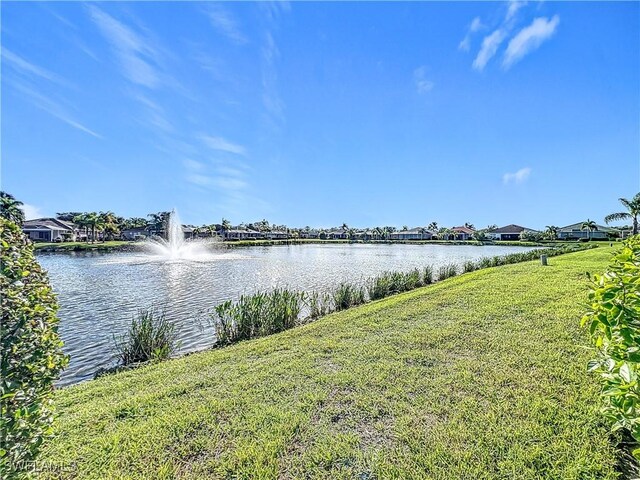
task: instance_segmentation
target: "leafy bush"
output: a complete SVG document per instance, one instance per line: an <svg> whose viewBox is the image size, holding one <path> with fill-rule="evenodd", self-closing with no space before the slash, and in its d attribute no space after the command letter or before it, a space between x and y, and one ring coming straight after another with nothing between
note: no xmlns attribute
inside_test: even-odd
<svg viewBox="0 0 640 480"><path fill-rule="evenodd" d="M1 268L0 285L2 313L2 321L0 329L2 346L1 359L1 417L0 469L3 478L11 478L33 469L35 459L44 441L52 436L53 409L52 396L55 381L69 360L61 351L62 343L58 335L57 301L45 273L34 258L32 245L13 222L0 218Z"/></svg>
<svg viewBox="0 0 640 480"><path fill-rule="evenodd" d="M598 356L589 363L589 370L600 375L603 403L602 412L611 422L613 431L627 429L636 441L640 441L640 385L639 381L640 365L640 236L635 236L625 241L622 248L614 256L606 274L593 276L593 284L589 294L590 305L581 322L583 326L588 325ZM640 449L636 449L632 454L640 460Z"/></svg>
<svg viewBox="0 0 640 480"><path fill-rule="evenodd" d="M520 241L538 242L542 240L543 238L543 233L529 230L523 230L520 235Z"/></svg>
<svg viewBox="0 0 640 480"><path fill-rule="evenodd" d="M132 320L128 332L115 344L121 364L124 365L168 359L177 347L177 338L175 330L175 325L168 321L164 312L158 312L152 308L148 310L140 310L137 317Z"/></svg>

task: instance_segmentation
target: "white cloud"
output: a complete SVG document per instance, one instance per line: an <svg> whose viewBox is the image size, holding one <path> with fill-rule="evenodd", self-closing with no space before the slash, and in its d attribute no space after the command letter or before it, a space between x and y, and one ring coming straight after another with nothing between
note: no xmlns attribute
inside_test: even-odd
<svg viewBox="0 0 640 480"><path fill-rule="evenodd" d="M484 26L481 21L480 17L475 17L472 21L464 38L460 43L458 48L463 51L469 51L470 47L471 38L472 34L484 28Z"/></svg>
<svg viewBox="0 0 640 480"><path fill-rule="evenodd" d="M505 173L503 176L503 183L508 184L512 183L517 184L523 183L530 176L532 169L527 167L521 169L514 173Z"/></svg>
<svg viewBox="0 0 640 480"><path fill-rule="evenodd" d="M520 9L526 5L527 3L526 1L511 0L509 3L505 20L508 21L512 19Z"/></svg>
<svg viewBox="0 0 640 480"><path fill-rule="evenodd" d="M132 29L93 5L88 5L87 8L92 19L116 53L123 70L123 74L132 82L150 88L155 88L160 84L159 74L152 63L156 62L157 51L150 43Z"/></svg>
<svg viewBox="0 0 640 480"><path fill-rule="evenodd" d="M239 155L246 155L246 149L242 146L231 142L221 137L218 137L206 135L200 135L199 137L208 147L212 149L226 152Z"/></svg>
<svg viewBox="0 0 640 480"><path fill-rule="evenodd" d="M421 66L414 71L413 76L416 87L419 94L423 94L428 92L432 90L434 86L434 82L428 79L426 75L427 71L426 66Z"/></svg>
<svg viewBox="0 0 640 480"><path fill-rule="evenodd" d="M484 38L482 44L481 48L476 57L473 63L473 67L477 70L482 71L488 62L496 53L498 48L506 37L506 32L502 29L497 29L489 35Z"/></svg>
<svg viewBox="0 0 640 480"><path fill-rule="evenodd" d="M32 205L24 203L20 208L24 213L26 220L41 218L45 217L45 216L39 207Z"/></svg>
<svg viewBox="0 0 640 480"><path fill-rule="evenodd" d="M232 14L218 3L211 3L205 12L207 15L213 27L220 33L225 36L233 42L237 44L244 44L248 42L248 40L240 30L235 19Z"/></svg>
<svg viewBox="0 0 640 480"><path fill-rule="evenodd" d="M510 40L504 55L503 66L508 68L520 60L530 52L536 49L546 40L553 36L559 24L559 16L557 15L550 19L543 17L535 18L531 25L524 28Z"/></svg>

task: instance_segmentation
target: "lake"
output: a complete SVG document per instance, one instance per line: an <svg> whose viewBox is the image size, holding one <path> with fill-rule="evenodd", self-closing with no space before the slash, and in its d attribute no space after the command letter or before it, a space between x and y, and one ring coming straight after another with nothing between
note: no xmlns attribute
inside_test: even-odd
<svg viewBox="0 0 640 480"><path fill-rule="evenodd" d="M358 283L387 270L402 271L433 265L435 272L442 264L453 263L460 265L465 261L528 250L532 247L454 245L364 244L308 244L302 245L231 248L222 247L213 248L197 259L174 261L140 252L55 254L38 254L38 260L48 273L59 302L60 334L65 344L64 350L70 357L70 363L59 383L65 385L93 378L98 368L113 366L115 362L114 338L122 335L139 309L153 307L164 309L168 318L176 324L181 344L179 354L210 347L215 341L212 328L208 325L206 313L219 303L249 293L281 286L306 291L328 291L343 281Z"/></svg>

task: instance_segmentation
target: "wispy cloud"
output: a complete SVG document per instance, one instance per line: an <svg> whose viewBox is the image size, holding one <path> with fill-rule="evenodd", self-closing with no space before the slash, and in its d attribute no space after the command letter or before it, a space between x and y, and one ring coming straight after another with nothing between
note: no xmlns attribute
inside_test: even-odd
<svg viewBox="0 0 640 480"><path fill-rule="evenodd" d="M248 41L247 37L241 31L235 18L230 11L218 3L212 3L206 6L205 12L212 25L218 32L226 37L234 43L239 45L247 43Z"/></svg>
<svg viewBox="0 0 640 480"><path fill-rule="evenodd" d="M155 65L157 61L157 50L148 40L128 26L109 15L94 5L87 5L87 9L91 18L112 47L117 56L123 70L123 74L132 82L150 88L156 88L160 83L160 75Z"/></svg>
<svg viewBox="0 0 640 480"><path fill-rule="evenodd" d="M68 83L57 75L24 59L13 52L3 47L1 49L1 54L5 64L10 66L15 70L23 74L37 77L57 83L66 85Z"/></svg>
<svg viewBox="0 0 640 480"><path fill-rule="evenodd" d="M90 129L73 118L73 116L68 113L65 108L55 101L27 87L21 83L11 81L7 83L18 91L22 93L32 104L71 126L92 136L102 139L103 136Z"/></svg>
<svg viewBox="0 0 640 480"><path fill-rule="evenodd" d="M511 183L518 184L522 183L527 180L531 173L532 169L528 167L524 167L514 173L505 173L503 176L503 182L505 185Z"/></svg>
<svg viewBox="0 0 640 480"><path fill-rule="evenodd" d="M262 81L263 91L262 98L268 123L277 130L280 125L285 121L285 106L278 89L278 73L277 66L280 55L276 40L275 35L279 27L280 18L291 10L288 2L260 2L259 5L262 13L265 26L264 39L261 49L262 65Z"/></svg>
<svg viewBox="0 0 640 480"><path fill-rule="evenodd" d="M559 24L559 16L556 15L550 19L543 17L535 18L531 24L518 32L510 41L504 54L503 67L508 68L520 60L526 55L540 46L545 41L553 36Z"/></svg>
<svg viewBox="0 0 640 480"><path fill-rule="evenodd" d="M427 66L422 66L414 70L413 76L417 91L420 95L431 91L435 85L433 81L429 80L427 77Z"/></svg>
<svg viewBox="0 0 640 480"><path fill-rule="evenodd" d="M40 207L24 203L20 208L24 213L26 220L41 218L45 217Z"/></svg>
<svg viewBox="0 0 640 480"><path fill-rule="evenodd" d="M262 77L263 93L262 97L264 106L270 116L279 121L284 120L284 104L278 92L277 83L278 76L275 63L280 54L274 38L270 31L265 33L265 41L261 49L262 55Z"/></svg>
<svg viewBox="0 0 640 480"><path fill-rule="evenodd" d="M481 21L480 17L475 17L472 21L463 40L459 44L458 48L463 51L469 51L470 47L471 39L472 35L483 28L485 28Z"/></svg>
<svg viewBox="0 0 640 480"><path fill-rule="evenodd" d="M221 137L212 136L208 135L199 135L199 139L206 145L211 149L230 153L238 155L246 155L246 149L241 145L235 144Z"/></svg>
<svg viewBox="0 0 640 480"><path fill-rule="evenodd" d="M479 71L482 71L491 58L495 55L500 45L506 39L506 32L501 28L499 28L483 39L482 45L473 63L473 68Z"/></svg>

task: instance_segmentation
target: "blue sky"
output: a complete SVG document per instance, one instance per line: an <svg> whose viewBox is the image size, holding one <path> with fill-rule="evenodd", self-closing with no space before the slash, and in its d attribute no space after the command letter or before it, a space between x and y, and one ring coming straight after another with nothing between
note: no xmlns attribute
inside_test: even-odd
<svg viewBox="0 0 640 480"><path fill-rule="evenodd" d="M200 3L194 2L2 3L2 188L26 203L29 216L58 212L111 210L123 216L136 216L177 207L185 223L218 223L223 216L236 223L267 219L292 226L377 225L476 224L564 225L588 218L601 222L604 215L618 209L617 199L640 191L640 3L509 2L429 3Z"/></svg>

